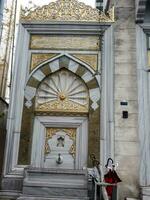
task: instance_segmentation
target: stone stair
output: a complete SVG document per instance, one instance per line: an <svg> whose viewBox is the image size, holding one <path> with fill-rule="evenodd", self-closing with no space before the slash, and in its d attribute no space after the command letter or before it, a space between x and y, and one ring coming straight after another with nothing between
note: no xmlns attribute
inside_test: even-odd
<svg viewBox="0 0 150 200"><path fill-rule="evenodd" d="M25 196L21 196L23 197L20 197L16 200L89 200L88 196L86 199L86 197L82 198L76 197L78 198L74 197L62 196L61 198L59 197L53 197L47 198L41 197L43 198L39 197Z"/></svg>
<svg viewBox="0 0 150 200"><path fill-rule="evenodd" d="M87 175L87 171L83 170L72 170L56 169L58 170L53 169L33 168L28 168L26 169L25 170L25 174L23 184L23 191L22 195L16 200L88 200L88 186Z"/></svg>

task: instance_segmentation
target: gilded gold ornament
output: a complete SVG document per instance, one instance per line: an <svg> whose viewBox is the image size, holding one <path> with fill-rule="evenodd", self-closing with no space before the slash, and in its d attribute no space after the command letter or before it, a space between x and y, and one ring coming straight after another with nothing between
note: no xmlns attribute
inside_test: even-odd
<svg viewBox="0 0 150 200"><path fill-rule="evenodd" d="M49 102L47 102L37 106L35 109L36 112L62 112L66 113L64 112L71 113L88 113L89 104L88 103L84 105L81 105L77 103L73 102L72 101L67 99L66 97L62 95L63 96L59 96L59 99Z"/></svg>
<svg viewBox="0 0 150 200"><path fill-rule="evenodd" d="M69 151L70 154L74 157L75 157L76 149L76 129L74 128L46 128L46 133L45 148L45 155L50 153L50 151L51 151L49 146L48 144L48 140L52 138L58 131L63 131L67 134L65 135L68 135L73 142L73 143Z"/></svg>
<svg viewBox="0 0 150 200"><path fill-rule="evenodd" d="M106 14L99 10L91 7L91 6L86 5L83 3L76 0L58 0L58 1L50 3L50 4L40 7L38 7L34 10L32 11L28 10L22 10L21 15L21 20L28 22L37 21L71 21L100 22L114 22L114 9L110 9Z"/></svg>

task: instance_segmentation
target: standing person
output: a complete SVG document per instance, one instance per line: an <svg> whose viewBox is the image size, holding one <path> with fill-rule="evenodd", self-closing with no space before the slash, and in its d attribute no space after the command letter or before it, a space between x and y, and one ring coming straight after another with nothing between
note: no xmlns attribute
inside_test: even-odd
<svg viewBox="0 0 150 200"><path fill-rule="evenodd" d="M104 176L102 168L102 164L101 166L100 163L96 158L94 154L90 154L92 155L90 156L92 161L93 167L93 173L92 175L95 181L100 183L99 184L98 186L97 184L97 194L99 198L100 196L100 192L102 192L103 199L105 200L109 200L106 190L106 187L104 181Z"/></svg>
<svg viewBox="0 0 150 200"><path fill-rule="evenodd" d="M116 171L115 170L115 166L112 159L110 157L107 161L107 164L105 166L107 170L107 172L104 176L104 179L106 183L109 183L113 185L111 187L111 185L106 187L106 189L108 196L110 200L113 200L113 197L116 197L117 193L117 183L120 182L121 182L121 180L118 175Z"/></svg>

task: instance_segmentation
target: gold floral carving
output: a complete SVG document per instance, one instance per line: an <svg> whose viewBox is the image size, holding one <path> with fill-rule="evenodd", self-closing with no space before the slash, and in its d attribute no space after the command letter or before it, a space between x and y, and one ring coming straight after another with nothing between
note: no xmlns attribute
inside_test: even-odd
<svg viewBox="0 0 150 200"><path fill-rule="evenodd" d="M73 56L88 64L89 65L95 70L97 69L97 63L98 65L97 61L98 59L98 55L94 54L96 55L81 54L73 54Z"/></svg>
<svg viewBox="0 0 150 200"><path fill-rule="evenodd" d="M95 36L80 35L78 36L61 35L57 36L53 35L54 36L48 35L32 35L31 37L30 44L30 48L33 49L40 49L63 50L91 50L98 51L100 47L100 42L99 37Z"/></svg>
<svg viewBox="0 0 150 200"><path fill-rule="evenodd" d="M31 55L31 65L30 70L33 70L36 66L45 61L52 58L53 57L57 55L58 54L49 54L51 53L47 54L49 53L45 54L43 54L39 53L41 54L35 53Z"/></svg>
<svg viewBox="0 0 150 200"><path fill-rule="evenodd" d="M74 128L46 128L46 133L45 148L45 155L50 153L51 149L50 151L50 148L48 144L48 140L52 138L58 131L64 131L69 137L73 142L73 143L69 151L70 154L74 157L75 157L76 151L76 129Z"/></svg>
<svg viewBox="0 0 150 200"><path fill-rule="evenodd" d="M88 103L85 105L81 105L77 103L71 101L66 98L62 101L63 100L59 99L52 101L47 102L40 105L40 104L36 107L35 111L40 112L64 112L71 113L69 112L74 113L88 113L88 107L89 107Z"/></svg>
<svg viewBox="0 0 150 200"><path fill-rule="evenodd" d="M97 9L93 8L90 6L86 5L83 3L76 0L58 0L55 2L53 2L49 4L42 7L38 7L34 10L33 11L27 10L22 10L21 15L21 20L26 21L83 21L102 22L114 22L114 9L110 9L106 14L102 12Z"/></svg>

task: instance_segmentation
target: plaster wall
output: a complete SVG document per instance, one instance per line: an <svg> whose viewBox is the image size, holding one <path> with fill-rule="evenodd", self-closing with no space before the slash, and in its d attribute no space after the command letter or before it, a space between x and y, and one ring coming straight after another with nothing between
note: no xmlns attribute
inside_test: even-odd
<svg viewBox="0 0 150 200"><path fill-rule="evenodd" d="M114 43L115 69L114 73L115 85L114 83L115 90L114 94L115 118L115 161L119 163L118 172L123 182L119 184L119 199L121 200L127 197L138 197L139 183L139 143L137 125L138 127L138 113L137 90L137 83L136 60L136 43L135 20L135 0L126 1L120 0L115 0L116 16L116 22L114 25ZM122 119L122 110L128 111L129 115L127 119ZM121 106L120 102L126 100L129 104L126 106Z"/></svg>

